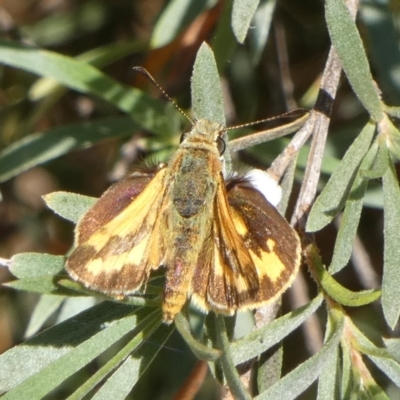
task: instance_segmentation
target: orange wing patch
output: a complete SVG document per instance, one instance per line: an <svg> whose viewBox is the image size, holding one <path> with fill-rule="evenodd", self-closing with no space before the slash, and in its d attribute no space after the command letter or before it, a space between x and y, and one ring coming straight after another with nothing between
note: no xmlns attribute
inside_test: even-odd
<svg viewBox="0 0 400 400"><path fill-rule="evenodd" d="M159 227L161 217L166 201L165 169L160 170L133 202L114 218L96 231L83 243L79 244L67 261L66 268L73 278L82 282L90 288L112 294L127 294L137 291L147 280L151 269L157 269L162 261L164 252Z"/></svg>
<svg viewBox="0 0 400 400"><path fill-rule="evenodd" d="M253 309L271 303L290 286L300 265L300 242L296 233L274 207L268 203L262 195L247 182L228 184L228 193L225 192L225 187L220 184L217 193L214 217L214 231L203 246L191 287L193 302L203 310L213 310L231 315L235 310Z"/></svg>

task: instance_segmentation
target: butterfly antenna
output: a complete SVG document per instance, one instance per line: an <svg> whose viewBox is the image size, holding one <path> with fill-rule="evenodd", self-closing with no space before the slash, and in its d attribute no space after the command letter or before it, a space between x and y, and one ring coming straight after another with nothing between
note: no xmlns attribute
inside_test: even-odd
<svg viewBox="0 0 400 400"><path fill-rule="evenodd" d="M194 122L178 105L168 94L154 78L145 68L138 66L135 67L133 67L133 71L134 70L141 73L142 74L154 84L161 92L175 107L178 111L192 123L193 126Z"/></svg>
<svg viewBox="0 0 400 400"><path fill-rule="evenodd" d="M247 123L234 126L226 128L228 129L226 130L231 130L240 128L247 127L275 120L282 118L291 118L300 116L310 112L309 111L309 110L301 108L300 108L284 113L280 115Z"/></svg>

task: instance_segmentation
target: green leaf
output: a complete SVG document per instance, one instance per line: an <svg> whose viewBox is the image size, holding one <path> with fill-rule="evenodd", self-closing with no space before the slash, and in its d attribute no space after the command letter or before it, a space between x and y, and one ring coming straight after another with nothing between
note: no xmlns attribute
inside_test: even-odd
<svg viewBox="0 0 400 400"><path fill-rule="evenodd" d="M47 276L51 277L63 271L64 270L65 258L64 256L56 256L48 254L36 253L19 253L11 258L10 272L19 279L28 278L33 278Z"/></svg>
<svg viewBox="0 0 400 400"><path fill-rule="evenodd" d="M201 343L192 336L189 323L182 313L178 313L175 318L175 324L177 329L185 341L197 358L208 361L214 361L218 359L221 355L221 351L216 349L211 348Z"/></svg>
<svg viewBox="0 0 400 400"><path fill-rule="evenodd" d="M244 386L241 380L232 357L232 349L230 345L227 331L224 318L222 315L216 315L215 318L216 324L215 322L216 331L215 331L218 347L222 350L222 354L220 360L224 375L226 379L229 388L232 394L235 398L246 400L250 400L252 398Z"/></svg>
<svg viewBox="0 0 400 400"><path fill-rule="evenodd" d="M389 166L388 150L385 143L374 143L370 150L377 146L377 151L375 159L370 167L365 166L361 165L359 172L362 178L367 179L377 179L382 177L385 173Z"/></svg>
<svg viewBox="0 0 400 400"><path fill-rule="evenodd" d="M333 355L329 361L319 377L318 382L318 393L317 400L336 400L339 396L338 378L339 360L339 345L335 350ZM327 342L333 333L332 328L335 326L331 318L328 318L324 342L325 343Z"/></svg>
<svg viewBox="0 0 400 400"><path fill-rule="evenodd" d="M384 390L374 381L368 381L365 385L369 398L367 399L378 400L391 400L386 394Z"/></svg>
<svg viewBox="0 0 400 400"><path fill-rule="evenodd" d="M66 293L61 291L55 280L54 276L41 276L34 278L26 278L20 279L3 284L4 286L18 290L35 293L42 294L64 294Z"/></svg>
<svg viewBox="0 0 400 400"><path fill-rule="evenodd" d="M342 340L341 346L342 350L342 365L341 394L340 398L345 399L350 399L355 387L357 387L357 382L356 384L352 366L351 355L351 350L348 344L345 340Z"/></svg>
<svg viewBox="0 0 400 400"><path fill-rule="evenodd" d="M67 399L71 400L78 400L83 398L88 393L110 373L118 367L122 362L128 358L130 354L136 350L157 328L161 322L159 309L146 317L141 321L140 321L131 334L131 339L120 351L98 370L82 385Z"/></svg>
<svg viewBox="0 0 400 400"><path fill-rule="evenodd" d="M400 387L400 364L396 361L390 358L368 355L369 358L375 363L377 367L385 373L396 385L396 386Z"/></svg>
<svg viewBox="0 0 400 400"><path fill-rule="evenodd" d="M374 76L377 77L381 91L385 94L385 100L389 99L389 101L395 104L399 104L400 100L400 83L397 77L396 71L389 66L400 65L400 54L398 50L398 40L397 25L393 16L393 10L390 2L381 2L378 7L373 3L365 2L358 9L360 21L361 19L363 35L368 40L368 55L374 70ZM383 105L386 112L387 107Z"/></svg>
<svg viewBox="0 0 400 400"><path fill-rule="evenodd" d="M400 119L400 107L396 107L384 105L384 110L391 116L395 118Z"/></svg>
<svg viewBox="0 0 400 400"><path fill-rule="evenodd" d="M95 95L114 105L119 109L132 115L138 123L147 129L162 132L165 122L160 116L162 112L162 107L160 103L148 97L139 90L122 85L92 66L61 54L26 46L12 41L0 40L0 63L24 70L38 75L42 77L51 77L64 86L82 93Z"/></svg>
<svg viewBox="0 0 400 400"><path fill-rule="evenodd" d="M383 338L384 343L389 353L393 359L400 363L400 339L398 338L393 338L387 339Z"/></svg>
<svg viewBox="0 0 400 400"><path fill-rule="evenodd" d="M308 304L283 316L275 320L261 328L251 333L245 337L231 344L231 351L234 363L236 365L243 363L257 356L279 342L290 333L303 323L307 317L314 313L318 309L322 302L323 298L322 294L320 294Z"/></svg>
<svg viewBox="0 0 400 400"><path fill-rule="evenodd" d="M381 122L378 127L380 133L382 138L382 142L386 145L389 151L399 160L400 158L400 132L398 128L393 124L389 118L385 115L384 119Z"/></svg>
<svg viewBox="0 0 400 400"><path fill-rule="evenodd" d="M331 222L334 217L338 214L343 207L360 164L363 158L367 152L371 144L375 130L375 125L369 122L365 126L360 134L354 141L347 151L339 165L334 172L323 190L316 200L310 212L307 223L306 230L310 232L318 231Z"/></svg>
<svg viewBox="0 0 400 400"><path fill-rule="evenodd" d="M398 320L400 312L400 276L399 271L400 249L399 243L400 243L399 229L400 225L400 193L399 184L395 168L392 161L390 159L389 167L383 177L384 207L384 268L382 284L382 307L385 318L389 326L394 329Z"/></svg>
<svg viewBox="0 0 400 400"><path fill-rule="evenodd" d="M126 331L135 327L135 317L129 317L130 323L125 317L135 311L132 307L109 302L104 302L68 320L49 329L19 345L7 351L0 356L0 394L15 388L16 392L10 392L8 398L31 398L29 399L40 398L39 393L41 389L36 393L34 387L30 388L29 382L40 387L41 381L46 388L55 387L59 384L51 381L52 367L56 366L63 376L62 368L71 368L66 359L60 362L61 358L69 354L73 356L70 362L76 362L75 356L80 354L84 357L89 357L90 346L96 347L92 358L96 357L96 352L105 349ZM29 391L33 391L35 396L24 395L23 388ZM49 371L48 379L42 374L45 370ZM116 320L121 319L122 325Z"/></svg>
<svg viewBox="0 0 400 400"><path fill-rule="evenodd" d="M60 323L92 307L98 303L98 299L92 296L76 297L69 295L64 301L57 316L56 324Z"/></svg>
<svg viewBox="0 0 400 400"><path fill-rule="evenodd" d="M304 362L292 371L286 375L279 381L266 391L255 397L255 400L274 400L282 398L283 393L285 400L289 400L297 398L300 394L312 384L331 361L336 354L338 344L342 335L344 325L343 318L336 319L336 320L332 329L333 333L329 340L327 340L322 349L316 354Z"/></svg>
<svg viewBox="0 0 400 400"><path fill-rule="evenodd" d="M208 119L206 120L217 122L225 126L226 125L221 85L215 60L212 50L206 43L203 43L198 52L194 66L191 84L192 104L194 114L197 119Z"/></svg>
<svg viewBox="0 0 400 400"><path fill-rule="evenodd" d="M20 29L29 40L41 46L52 46L61 45L72 40L100 29L107 21L107 7L102 3L95 1L87 1L70 10L64 8L63 12L45 14L49 16L40 19L29 25L23 25Z"/></svg>
<svg viewBox="0 0 400 400"><path fill-rule="evenodd" d="M267 42L271 28L271 27L276 6L276 0L261 0L259 6L254 15L252 23L252 28L249 32L249 36L252 53L252 57L253 65L257 65L259 63Z"/></svg>
<svg viewBox="0 0 400 400"><path fill-rule="evenodd" d="M41 399L66 379L86 365L120 339L135 328L137 315L127 317L123 318L109 325L86 341L77 346L48 365L3 396L3 399L14 399L18 398Z"/></svg>
<svg viewBox="0 0 400 400"><path fill-rule="evenodd" d="M368 182L364 177L364 171L369 169L372 165L378 151L378 145L374 143L364 158L362 162L355 178L346 203L343 215L340 221L340 227L336 238L333 256L329 271L333 274L341 270L349 261L352 252L354 239L355 239L363 205L363 201Z"/></svg>
<svg viewBox="0 0 400 400"><path fill-rule="evenodd" d="M121 117L117 118L110 118L94 122L67 126L53 129L46 132L32 134L14 143L10 146L0 153L0 182L3 182L31 168L49 161L61 156L75 149L105 140L106 139L130 136L138 129L138 125L129 117Z"/></svg>
<svg viewBox="0 0 400 400"><path fill-rule="evenodd" d="M235 35L237 39L240 43L243 43L245 39L250 26L250 24L259 4L260 0L234 0L233 4L232 17L232 28Z"/></svg>
<svg viewBox="0 0 400 400"><path fill-rule="evenodd" d="M318 254L313 254L311 250L309 253L311 258L320 283L323 288L329 296L342 305L354 307L362 306L373 302L379 298L382 293L378 290L367 290L356 292L354 292L344 287L333 278L324 267Z"/></svg>
<svg viewBox="0 0 400 400"><path fill-rule="evenodd" d="M159 352L164 346L173 331L173 325L168 326L162 323L155 332L151 336L151 343L148 341L143 341L138 351L124 362L121 366L104 384L93 397L93 400L107 400L112 398L114 400L124 400L130 391L140 378L145 372Z"/></svg>
<svg viewBox="0 0 400 400"><path fill-rule="evenodd" d="M337 52L349 82L357 96L372 118L376 122L380 121L383 117L382 105L372 77L362 41L358 32L355 22L343 0L330 0L325 2L326 20L331 40Z"/></svg>
<svg viewBox="0 0 400 400"><path fill-rule="evenodd" d="M26 329L25 333L25 337L29 337L33 335L39 331L47 320L61 305L65 300L65 296L44 295L40 297L40 298L34 309L29 321L28 327Z"/></svg>
<svg viewBox="0 0 400 400"><path fill-rule="evenodd" d="M153 48L163 47L173 41L178 35L182 31L197 17L202 13L216 4L216 0L186 1L188 0L173 0L168 3L153 29L150 45Z"/></svg>
<svg viewBox="0 0 400 400"><path fill-rule="evenodd" d="M43 198L49 208L62 217L72 222L77 223L82 216L89 208L95 204L98 199L73 193L64 192L60 191L61 192L54 192L43 196Z"/></svg>
<svg viewBox="0 0 400 400"><path fill-rule="evenodd" d="M284 351L282 342L280 344L272 348L261 354L257 363L257 388L259 393L260 393L266 390L274 384L280 380L282 374L283 356Z"/></svg>
<svg viewBox="0 0 400 400"><path fill-rule="evenodd" d="M211 46L214 52L218 69L220 71L225 71L230 63L235 50L238 46L237 41L232 31L231 24L231 20L233 1L222 2L222 9L219 18L217 27L215 31L211 42Z"/></svg>
<svg viewBox="0 0 400 400"><path fill-rule="evenodd" d="M136 381L135 379L132 379L137 371L137 366L138 362L130 355L116 371L103 385L94 395L91 400L106 400L110 399L117 400L125 400L131 391Z"/></svg>

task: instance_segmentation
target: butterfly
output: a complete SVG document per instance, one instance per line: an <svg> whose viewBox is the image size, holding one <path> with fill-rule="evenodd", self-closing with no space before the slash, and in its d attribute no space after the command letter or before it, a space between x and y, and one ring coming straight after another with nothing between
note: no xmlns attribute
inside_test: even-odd
<svg viewBox="0 0 400 400"><path fill-rule="evenodd" d="M190 298L200 310L230 315L239 310L258 308L276 300L292 283L298 271L301 260L301 247L299 238L296 232L276 209L246 177L224 178L221 156L226 147L223 138L226 128L216 122L200 119L193 122L192 129L183 135L180 146L169 162L147 171L137 171L111 186L78 222L76 229L75 249L66 262L66 269L72 278L89 288L114 296L127 295L144 291L153 270L165 267L165 281L162 306L163 320L169 324Z"/></svg>

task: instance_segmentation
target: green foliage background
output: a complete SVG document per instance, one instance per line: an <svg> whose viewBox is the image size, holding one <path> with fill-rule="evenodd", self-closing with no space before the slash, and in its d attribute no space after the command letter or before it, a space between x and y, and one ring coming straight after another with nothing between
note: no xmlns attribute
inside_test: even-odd
<svg viewBox="0 0 400 400"><path fill-rule="evenodd" d="M222 398L221 384L237 398L284 399L394 399L400 396L400 347L399 336L400 292L400 193L396 167L400 152L398 124L400 99L399 8L397 1L357 1L331 0L291 0L113 1L98 0L58 2L13 0L0 5L0 112L1 252L0 282L9 282L0 288L0 391L5 399L123 398L142 399ZM128 172L131 165L149 160L166 161L179 144L180 134L188 125L177 110L131 68L137 64L146 67L181 106L198 117L205 117L232 125L277 115L297 107L312 108L310 119L298 133L231 154L234 163L267 168L311 126L310 141L299 145L281 176L291 219L302 233L306 263L295 284L283 297L281 311L272 322L260 324L247 312L232 318L210 315L206 318L193 309L178 316L173 326L162 325L157 296L161 288L156 277L149 286L149 298L134 297L118 302L96 296L68 279L64 269L64 256L72 247L73 225L98 196L108 185ZM332 43L344 70L338 89L324 68ZM321 89L332 97L334 111L323 107ZM231 140L249 133L249 127L228 132ZM347 7L358 7L356 24ZM318 184L319 193L314 202L311 186ZM246 365L254 372L249 386ZM188 386L196 393L191 397L184 397Z"/></svg>

